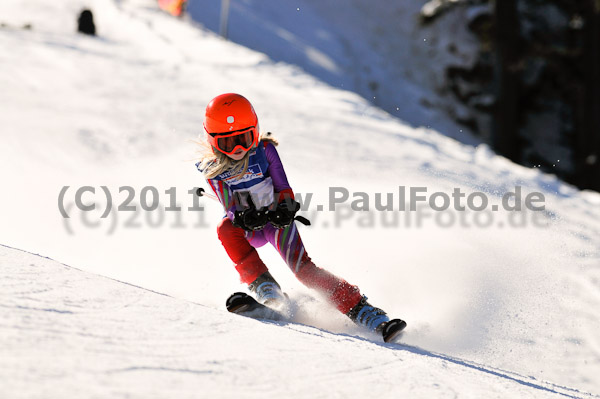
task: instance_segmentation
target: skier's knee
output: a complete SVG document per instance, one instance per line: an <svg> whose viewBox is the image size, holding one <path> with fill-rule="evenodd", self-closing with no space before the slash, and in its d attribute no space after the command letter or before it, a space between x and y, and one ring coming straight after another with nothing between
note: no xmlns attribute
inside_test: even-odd
<svg viewBox="0 0 600 399"><path fill-rule="evenodd" d="M224 237L225 238L231 236L231 235L236 233L237 228L234 226L229 218L223 218L217 227L217 234L219 238L222 242Z"/></svg>
<svg viewBox="0 0 600 399"><path fill-rule="evenodd" d="M330 285L335 279L335 277L323 269L316 266L313 262L309 260L301 264L301 265L295 273L297 278L301 283L310 288L319 288Z"/></svg>

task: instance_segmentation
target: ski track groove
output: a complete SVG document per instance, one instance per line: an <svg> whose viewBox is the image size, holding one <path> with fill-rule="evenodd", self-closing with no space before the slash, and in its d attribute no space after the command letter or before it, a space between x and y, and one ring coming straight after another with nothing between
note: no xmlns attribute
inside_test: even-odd
<svg viewBox="0 0 600 399"><path fill-rule="evenodd" d="M428 351L419 347L401 344L391 344L402 346L397 350L405 350L417 354L439 359L478 371L512 381L522 385L540 390L558 394L570 398L582 398L574 395L583 395L587 397L593 397L598 398L599 396L572 388L555 384L550 382L535 383L527 380L536 378L532 377L527 377L513 372L482 365L462 359L451 357L446 355ZM557 389L564 390L571 393L571 394L558 391ZM542 385L542 383L551 386L549 387Z"/></svg>

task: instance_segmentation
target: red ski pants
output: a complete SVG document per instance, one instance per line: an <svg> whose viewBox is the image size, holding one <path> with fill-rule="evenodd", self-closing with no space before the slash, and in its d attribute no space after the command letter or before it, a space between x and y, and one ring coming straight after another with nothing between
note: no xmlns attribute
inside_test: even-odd
<svg viewBox="0 0 600 399"><path fill-rule="evenodd" d="M272 244L301 283L310 288L316 290L324 295L344 314L348 313L361 299L360 291L357 287L315 265L306 252L297 229L294 223L284 229L276 229L270 224L260 231L254 232L247 232L241 228L233 226L230 219L224 217L217 229L218 236L238 272L243 283L249 284L268 270L266 266L260 258L256 249L264 245L268 242Z"/></svg>

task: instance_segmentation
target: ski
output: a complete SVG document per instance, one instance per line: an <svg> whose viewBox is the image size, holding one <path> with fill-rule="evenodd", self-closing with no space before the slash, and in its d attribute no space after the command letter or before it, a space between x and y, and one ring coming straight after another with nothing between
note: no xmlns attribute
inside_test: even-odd
<svg viewBox="0 0 600 399"><path fill-rule="evenodd" d="M226 307L229 312L255 319L264 320L289 322L290 318L284 314L260 303L250 295L240 292L236 292L229 297L226 302ZM392 319L385 323L385 327L378 329L385 343L393 343L400 338L403 331L407 325L405 321L398 319Z"/></svg>
<svg viewBox="0 0 600 399"><path fill-rule="evenodd" d="M399 339L404 329L406 328L407 324L406 322L400 319L393 319L385 323L385 325L381 331L384 342L389 343L393 343Z"/></svg>
<svg viewBox="0 0 600 399"><path fill-rule="evenodd" d="M259 319L275 321L289 321L289 318L281 312L259 303L254 298L247 294L239 292L236 292L229 297L226 302L226 307L229 312L256 319Z"/></svg>

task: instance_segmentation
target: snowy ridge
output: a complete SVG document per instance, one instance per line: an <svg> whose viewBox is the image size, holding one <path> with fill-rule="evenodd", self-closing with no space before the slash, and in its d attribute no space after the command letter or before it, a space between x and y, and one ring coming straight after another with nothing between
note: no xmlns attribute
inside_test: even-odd
<svg viewBox="0 0 600 399"><path fill-rule="evenodd" d="M36 255L0 245L0 302L4 310L0 330L3 345L0 349L0 396L8 398L35 397L120 397L149 398L172 397L235 397L244 391L244 397L263 397L265 392L278 396L325 398L351 396L371 396L450 397L479 398L483 397L590 398L595 396L576 390L407 345L384 344L345 334L334 334L308 326L256 321L171 297L118 281L94 275Z"/></svg>

